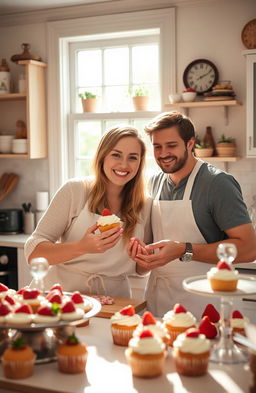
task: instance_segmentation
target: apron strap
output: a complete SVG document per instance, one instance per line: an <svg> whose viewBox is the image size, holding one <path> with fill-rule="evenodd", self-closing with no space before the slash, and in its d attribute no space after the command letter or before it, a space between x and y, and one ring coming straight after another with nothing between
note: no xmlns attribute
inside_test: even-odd
<svg viewBox="0 0 256 393"><path fill-rule="evenodd" d="M101 286L103 291L102 293L105 295L107 295L106 290L104 283L104 281L101 275L97 274L89 274L91 275L87 276L85 281L86 287L87 285L91 294L92 290L92 287L94 279L95 280L99 280Z"/></svg>
<svg viewBox="0 0 256 393"><path fill-rule="evenodd" d="M191 193L195 178L201 166L201 165L205 162L197 158L197 162L194 167L192 171L189 176L184 193L183 198L183 200L190 200L190 197Z"/></svg>

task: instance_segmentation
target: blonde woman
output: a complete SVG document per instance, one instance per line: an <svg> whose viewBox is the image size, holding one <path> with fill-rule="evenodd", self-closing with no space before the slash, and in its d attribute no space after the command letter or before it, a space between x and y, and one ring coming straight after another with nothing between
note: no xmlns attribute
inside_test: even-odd
<svg viewBox="0 0 256 393"><path fill-rule="evenodd" d="M127 275L135 273L136 268L138 273L144 273L142 269L129 259L126 249L130 236L135 236L148 242L151 236L149 223L150 207L150 200L144 195L143 172L145 157L145 146L136 129L128 126L121 126L109 130L102 138L98 147L94 161L95 178L71 179L59 189L50 204L48 209L40 221L36 229L25 244L25 252L28 262L34 257L45 257L52 266L45 280L46 289L50 289L54 283L59 282L66 291L78 290L84 293L109 295L123 297L130 297L130 289ZM124 226L113 228L103 233L99 233L96 222L104 207L108 208L122 220Z"/></svg>

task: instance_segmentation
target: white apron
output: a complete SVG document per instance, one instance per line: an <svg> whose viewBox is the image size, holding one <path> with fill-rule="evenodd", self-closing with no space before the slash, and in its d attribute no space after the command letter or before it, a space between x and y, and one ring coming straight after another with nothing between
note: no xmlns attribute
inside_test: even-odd
<svg viewBox="0 0 256 393"><path fill-rule="evenodd" d="M152 312L155 316L162 317L167 311L171 310L175 303L181 303L187 310L192 312L196 317L200 317L207 303L214 303L219 305L219 301L212 297L206 297L189 293L184 290L182 286L182 281L187 277L205 274L211 268L211 264L194 261L188 262L182 262L176 259L161 267L152 270L150 275L145 294L148 310ZM154 242L160 241L166 239L182 242L190 242L193 244L202 244L206 242L195 222L190 197L195 178L203 162L204 161L198 160L188 179L182 200L166 201L161 201L160 196L164 181L168 175L164 176L152 206L152 220L153 236Z"/></svg>
<svg viewBox="0 0 256 393"><path fill-rule="evenodd" d="M73 291L77 290L83 293L94 294L100 294L121 297L131 297L130 287L127 274L135 274L135 263L129 259L121 238L116 245L112 248L103 253L96 254L86 254L67 262L51 266L49 271L44 281L46 290L49 290L56 282L60 283L65 291ZM88 207L88 202L80 213L65 236L63 237L65 242L72 242L81 239L88 227L94 225L100 215L90 213ZM143 225L137 224L134 235L143 238ZM30 286L34 285L33 280Z"/></svg>

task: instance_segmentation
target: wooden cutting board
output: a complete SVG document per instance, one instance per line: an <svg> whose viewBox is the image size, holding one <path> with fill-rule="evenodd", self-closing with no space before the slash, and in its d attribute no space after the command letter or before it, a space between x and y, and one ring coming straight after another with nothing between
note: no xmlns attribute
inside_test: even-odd
<svg viewBox="0 0 256 393"><path fill-rule="evenodd" d="M135 309L136 313L142 311L146 306L146 301L142 301L137 299L125 298L113 297L115 303L111 305L102 305L102 308L99 314L96 315L96 317L109 318L115 313L117 312L124 307L129 305L133 305Z"/></svg>

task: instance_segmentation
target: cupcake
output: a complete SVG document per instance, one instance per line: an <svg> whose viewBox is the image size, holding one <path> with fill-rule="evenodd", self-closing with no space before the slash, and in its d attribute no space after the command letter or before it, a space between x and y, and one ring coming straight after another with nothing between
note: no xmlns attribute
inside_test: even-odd
<svg viewBox="0 0 256 393"><path fill-rule="evenodd" d="M173 354L176 370L179 374L187 376L199 376L203 375L207 373L209 357L210 357L210 341L206 339L205 335L200 333L199 329L192 328L181 334L177 338L173 344Z"/></svg>
<svg viewBox="0 0 256 393"><path fill-rule="evenodd" d="M64 320L70 320L70 321L74 320L78 320L83 318L84 316L84 311L80 308L75 308L75 307L72 301L67 301L61 308L61 319Z"/></svg>
<svg viewBox="0 0 256 393"><path fill-rule="evenodd" d="M7 294L7 295L4 296L3 300L6 301L11 308L14 308L17 303L15 303L15 300L11 296Z"/></svg>
<svg viewBox="0 0 256 393"><path fill-rule="evenodd" d="M32 375L36 356L31 347L26 345L24 339L21 337L12 342L12 346L5 350L2 357L3 371L6 378L15 379L19 379L26 378Z"/></svg>
<svg viewBox="0 0 256 393"><path fill-rule="evenodd" d="M76 308L80 308L85 312L89 312L92 308L92 306L90 302L85 298L81 295L79 291L74 291L76 292L73 292L70 299L74 304Z"/></svg>
<svg viewBox="0 0 256 393"><path fill-rule="evenodd" d="M170 337L169 345L173 346L172 345L177 336L181 333L192 327L196 327L196 319L191 312L187 311L183 306L179 304L175 304L175 305L172 310L166 313L163 318L163 322L169 333Z"/></svg>
<svg viewBox="0 0 256 393"><path fill-rule="evenodd" d="M102 214L97 221L98 229L101 231L99 232L104 232L110 229L121 225L121 221L119 217L111 213L112 212L108 209L103 209Z"/></svg>
<svg viewBox="0 0 256 393"><path fill-rule="evenodd" d="M55 289L53 290L51 290L46 296L47 301L51 303L56 303L60 305L61 303L62 305L62 294L58 291L60 290Z"/></svg>
<svg viewBox="0 0 256 393"><path fill-rule="evenodd" d="M49 303L49 305L45 305L40 307L39 308L34 316L34 322L37 323L48 323L46 324L54 323L58 322L60 318L60 308L57 304L53 304Z"/></svg>
<svg viewBox="0 0 256 393"><path fill-rule="evenodd" d="M0 299L7 295L8 293L9 288L5 285L1 283L0 284Z"/></svg>
<svg viewBox="0 0 256 393"><path fill-rule="evenodd" d="M204 316L208 316L211 322L214 323L218 323L220 319L220 315L218 311L216 309L212 304L207 304L206 308L205 309L202 314L202 319Z"/></svg>
<svg viewBox="0 0 256 393"><path fill-rule="evenodd" d="M130 305L125 307L111 317L111 328L113 339L114 344L122 346L127 346L129 341L132 337L133 333L141 321L141 317L137 314L135 314L135 310L133 306Z"/></svg>
<svg viewBox="0 0 256 393"><path fill-rule="evenodd" d="M88 353L85 345L79 342L76 336L74 335L68 337L64 343L60 345L56 351L58 366L59 371L63 373L75 374L76 373L81 373L85 371L86 362Z"/></svg>
<svg viewBox="0 0 256 393"><path fill-rule="evenodd" d="M8 304L9 303L4 302L0 300L0 324L4 324L6 320L6 316L9 314L11 314L11 310Z"/></svg>
<svg viewBox="0 0 256 393"><path fill-rule="evenodd" d="M144 330L149 330L155 335L161 338L164 343L166 346L166 348L168 348L170 339L170 336L167 329L161 322L157 321L154 317L150 312L147 311L143 314L141 324L140 322L133 334L133 337L139 336Z"/></svg>
<svg viewBox="0 0 256 393"><path fill-rule="evenodd" d="M207 273L207 279L209 280L212 290L217 291L226 291L230 292L231 291L235 291L237 287L239 276L238 271L234 269L231 265L224 261L219 261L216 267L211 268Z"/></svg>
<svg viewBox="0 0 256 393"><path fill-rule="evenodd" d="M40 296L42 292L36 289L27 288L22 292L23 302L30 305L32 309L33 313L35 313L40 306L42 301L44 300L44 296Z"/></svg>
<svg viewBox="0 0 256 393"><path fill-rule="evenodd" d="M198 327L199 330L201 334L204 334L208 339L212 339L216 337L218 333L218 331L214 323L210 321L210 319L207 315L203 317Z"/></svg>
<svg viewBox="0 0 256 393"><path fill-rule="evenodd" d="M230 321L230 327L232 327L233 334L236 333L246 336L245 330L245 326L248 322L249 324L249 318L243 316L241 312L237 310L235 310L234 312L233 310L229 323Z"/></svg>
<svg viewBox="0 0 256 393"><path fill-rule="evenodd" d="M56 290L59 291L60 294L63 295L63 291L62 286L58 283L54 284L51 288L50 291Z"/></svg>
<svg viewBox="0 0 256 393"><path fill-rule="evenodd" d="M127 361L131 368L133 376L145 378L153 378L158 376L163 373L164 363L166 356L165 345L160 337L156 336L149 330L144 330L140 335L132 338L129 342L129 348L126 349L125 354Z"/></svg>
<svg viewBox="0 0 256 393"><path fill-rule="evenodd" d="M31 307L27 304L23 304L14 311L14 312L7 315L6 316L6 323L10 325L28 325L32 322L33 318L33 312Z"/></svg>

